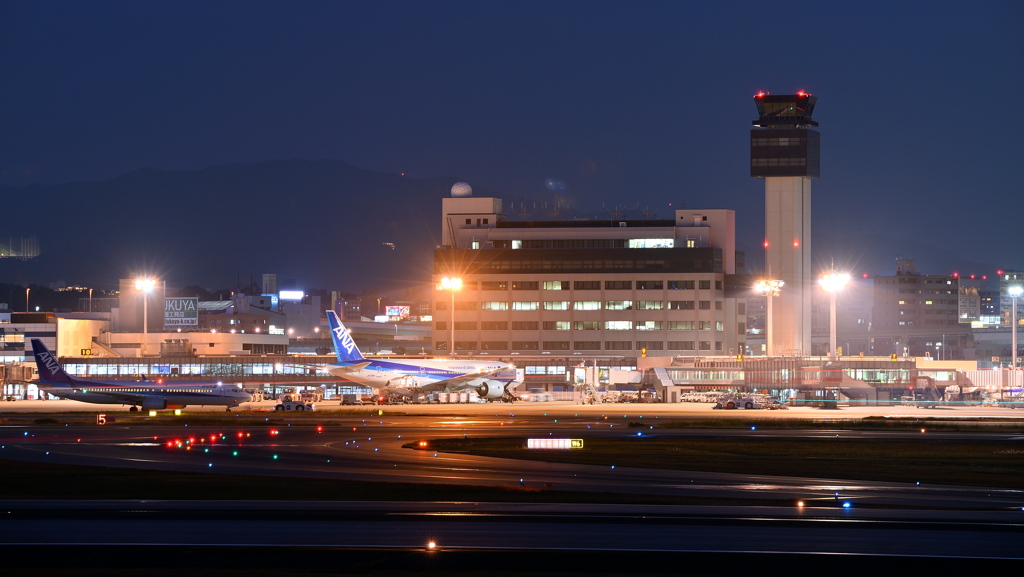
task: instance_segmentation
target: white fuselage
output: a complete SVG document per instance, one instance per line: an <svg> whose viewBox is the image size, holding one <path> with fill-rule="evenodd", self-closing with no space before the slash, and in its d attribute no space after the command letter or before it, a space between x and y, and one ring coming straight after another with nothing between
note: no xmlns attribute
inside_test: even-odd
<svg viewBox="0 0 1024 577"><path fill-rule="evenodd" d="M226 406L231 407L251 400L251 395L234 386L218 384L158 385L146 382L139 382L130 384L98 383L79 383L76 387L53 386L40 386L41 391L65 399L97 404L110 404L143 405L147 399L160 400L164 401L168 407L195 405Z"/></svg>
<svg viewBox="0 0 1024 577"><path fill-rule="evenodd" d="M443 391L458 388L464 388L499 371L510 368L508 364L500 362L452 360L424 360L413 363L383 359L375 359L359 363L339 363L326 366L326 371L357 383L376 389L418 389L429 388Z"/></svg>

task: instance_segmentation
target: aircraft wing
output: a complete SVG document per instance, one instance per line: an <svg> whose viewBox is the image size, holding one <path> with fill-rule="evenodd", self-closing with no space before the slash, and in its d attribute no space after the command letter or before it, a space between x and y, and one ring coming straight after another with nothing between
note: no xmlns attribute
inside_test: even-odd
<svg viewBox="0 0 1024 577"><path fill-rule="evenodd" d="M461 391L468 391L477 389L487 379L482 377L481 375L490 373L481 373L473 375L466 375L434 383L425 386L423 390L452 391L450 392Z"/></svg>
<svg viewBox="0 0 1024 577"><path fill-rule="evenodd" d="M342 366L330 365L330 373L335 374L353 372L359 371L369 365L371 363L368 361L366 362L357 363L350 365Z"/></svg>

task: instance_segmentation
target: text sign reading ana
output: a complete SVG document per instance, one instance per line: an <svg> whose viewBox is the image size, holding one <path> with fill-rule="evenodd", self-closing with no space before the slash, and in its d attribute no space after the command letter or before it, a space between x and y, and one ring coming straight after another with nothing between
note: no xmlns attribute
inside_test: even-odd
<svg viewBox="0 0 1024 577"><path fill-rule="evenodd" d="M583 439L566 439L544 438L532 438L527 440L527 449L583 449Z"/></svg>

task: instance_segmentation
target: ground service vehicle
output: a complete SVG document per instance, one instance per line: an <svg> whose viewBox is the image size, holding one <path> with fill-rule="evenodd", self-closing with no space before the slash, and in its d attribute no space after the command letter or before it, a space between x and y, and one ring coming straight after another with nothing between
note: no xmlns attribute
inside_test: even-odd
<svg viewBox="0 0 1024 577"><path fill-rule="evenodd" d="M298 401L283 401L274 407L275 411L295 411L299 412L310 411L315 411L315 405L311 403L306 403Z"/></svg>
<svg viewBox="0 0 1024 577"><path fill-rule="evenodd" d="M716 409L759 409L763 408L762 403L758 400L751 397L734 397L732 398L722 399L713 407Z"/></svg>

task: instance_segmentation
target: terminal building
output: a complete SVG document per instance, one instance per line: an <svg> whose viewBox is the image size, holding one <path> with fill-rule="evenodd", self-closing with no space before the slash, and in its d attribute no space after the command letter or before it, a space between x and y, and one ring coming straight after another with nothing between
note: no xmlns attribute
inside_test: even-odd
<svg viewBox="0 0 1024 577"><path fill-rule="evenodd" d="M756 276L747 273L743 251L737 250L735 212L724 208L674 210L669 218L529 221L507 219L501 198L473 197L469 185L458 182L442 202L441 243L434 252L429 304L391 308L378 296L374 304L348 303L335 293L326 305L342 313L364 353L458 356L491 355L523 369L525 387L571 395L576 385L616 385L627 382L657 391L663 400L676 401L691 390L767 391L779 397L896 403L921 376L938 383L954 383L959 396L977 389L1020 392L1021 371L979 371L973 357L998 365L1021 355L1006 345L1024 310L1013 318L1024 273L1001 273L999 293L964 284L954 276L917 275L912 261L900 261L896 276L857 280L845 289L836 313L840 333L835 352L825 346L829 317L811 265L811 181L820 175L818 124L812 117L817 98L802 92L791 95L754 95L758 116L750 133L750 176L765 181L765 270ZM200 303L196 297L167 297L160 285L142 293L131 281L123 281L118 299L88 299L88 313L32 316L0 316L0 350L10 359L31 361L28 337L41 337L73 374L131 379L143 375L165 375L176 380L223 380L261 386L269 383L315 381L342 393L345 382L312 367L332 360L322 327L320 297L276 290L276 277L264 274L263 295ZM780 280L777 297L754 293L758 280ZM983 324L986 316L1002 320L1002 326L978 336L971 324ZM422 325L400 323L406 315L418 317ZM362 322L369 315L387 322Z"/></svg>
<svg viewBox="0 0 1024 577"><path fill-rule="evenodd" d="M729 209L676 210L670 220L551 221L507 221L499 198L455 196L442 200L442 245L434 252L433 338L436 352L447 354L546 354L663 356L682 355L734 355L746 352L746 298L753 295L751 278L743 273L743 254L735 248L735 213ZM452 291L442 280L460 278L462 284ZM464 183L453 188L453 193L466 189Z"/></svg>

